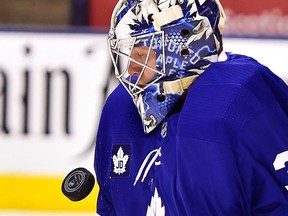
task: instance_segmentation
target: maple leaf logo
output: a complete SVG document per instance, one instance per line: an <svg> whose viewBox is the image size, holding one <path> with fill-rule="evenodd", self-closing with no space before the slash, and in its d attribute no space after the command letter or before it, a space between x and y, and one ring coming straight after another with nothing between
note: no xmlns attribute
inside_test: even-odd
<svg viewBox="0 0 288 216"><path fill-rule="evenodd" d="M116 155L113 155L113 161L114 167L113 172L119 175L124 173L125 171L126 173L126 165L128 161L129 157L128 155L124 155L124 151L123 151L122 147L120 147L117 153L117 157Z"/></svg>
<svg viewBox="0 0 288 216"><path fill-rule="evenodd" d="M150 206L148 206L146 216L165 216L165 208L166 207L162 206L162 201L158 194L157 188L155 188L154 196L152 196Z"/></svg>

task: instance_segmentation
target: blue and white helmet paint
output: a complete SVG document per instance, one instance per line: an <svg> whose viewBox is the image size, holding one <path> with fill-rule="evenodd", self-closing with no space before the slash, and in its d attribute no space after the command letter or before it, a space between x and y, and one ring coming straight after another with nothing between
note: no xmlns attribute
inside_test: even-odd
<svg viewBox="0 0 288 216"><path fill-rule="evenodd" d="M218 60L218 55L222 50L222 33L225 20L225 15L222 6L218 0L119 0L113 12L111 20L111 27L108 40L109 48L113 63L114 63L116 76L132 97L135 104L141 117L145 133L151 132L166 116L172 109L186 89L188 89L195 79L208 68L210 64ZM147 53L146 60L143 62L136 61L131 57L133 49L137 47L146 47ZM128 73L128 68L132 63L140 65L142 69L140 73L135 76ZM141 77L145 75L145 70L153 71L155 75L149 83L141 84ZM150 55L156 55L156 63L153 67L147 63Z"/></svg>

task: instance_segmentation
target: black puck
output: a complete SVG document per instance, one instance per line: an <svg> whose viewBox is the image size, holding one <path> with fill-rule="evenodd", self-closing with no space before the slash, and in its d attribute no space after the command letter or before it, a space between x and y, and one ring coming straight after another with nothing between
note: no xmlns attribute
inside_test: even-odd
<svg viewBox="0 0 288 216"><path fill-rule="evenodd" d="M62 193L71 200L74 201L79 201L83 199L91 192L93 188L95 183L95 179L91 172L84 168L80 167L73 170L67 175L63 181L62 186Z"/></svg>

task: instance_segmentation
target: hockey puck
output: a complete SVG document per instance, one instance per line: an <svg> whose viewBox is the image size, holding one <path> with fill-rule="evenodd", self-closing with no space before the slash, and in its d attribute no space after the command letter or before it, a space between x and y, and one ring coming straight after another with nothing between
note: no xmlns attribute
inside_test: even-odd
<svg viewBox="0 0 288 216"><path fill-rule="evenodd" d="M93 188L95 183L95 180L94 176L86 169L81 167L73 170L69 173L68 174L63 181L62 186L62 193L71 200L74 201L79 201L83 199L91 192Z"/></svg>

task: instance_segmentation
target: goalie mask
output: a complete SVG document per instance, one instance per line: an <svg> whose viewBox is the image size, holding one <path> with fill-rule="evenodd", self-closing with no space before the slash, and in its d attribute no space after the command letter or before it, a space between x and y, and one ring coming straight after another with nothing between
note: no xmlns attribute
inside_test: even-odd
<svg viewBox="0 0 288 216"><path fill-rule="evenodd" d="M112 15L111 23L111 27L108 40L109 48L114 66L116 76L130 94L131 95L141 117L145 133L152 131L166 116L177 102L186 89L188 89L196 78L208 68L210 64L218 60L218 55L222 50L222 29L225 18L224 12L218 0L120 0L116 6Z"/></svg>

